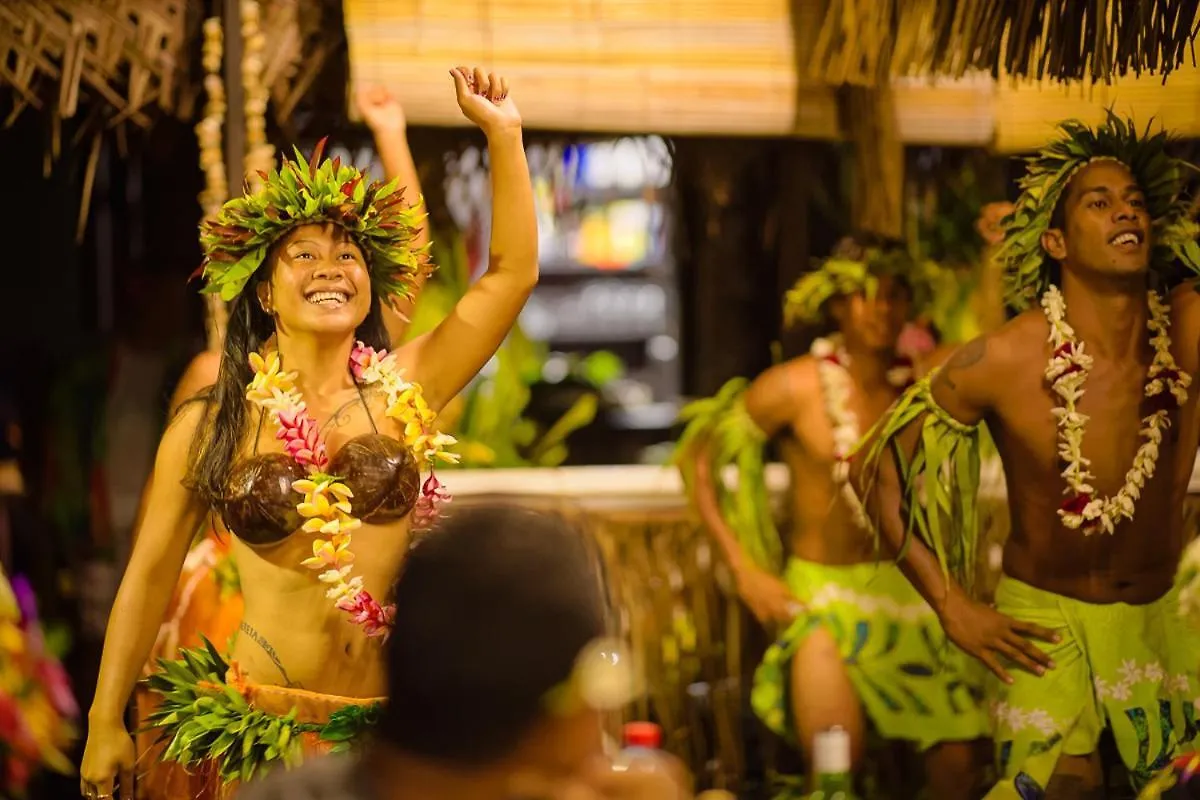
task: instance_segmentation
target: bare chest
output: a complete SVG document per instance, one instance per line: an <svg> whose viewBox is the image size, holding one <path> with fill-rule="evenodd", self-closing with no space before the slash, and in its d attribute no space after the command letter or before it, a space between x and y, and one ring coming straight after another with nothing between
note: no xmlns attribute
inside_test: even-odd
<svg viewBox="0 0 1200 800"><path fill-rule="evenodd" d="M899 391L889 388L868 393L848 378L840 392L818 391L803 407L798 408L791 424L791 432L800 452L796 455L813 468L831 469L838 459L849 455L849 452L885 413L899 395Z"/></svg>

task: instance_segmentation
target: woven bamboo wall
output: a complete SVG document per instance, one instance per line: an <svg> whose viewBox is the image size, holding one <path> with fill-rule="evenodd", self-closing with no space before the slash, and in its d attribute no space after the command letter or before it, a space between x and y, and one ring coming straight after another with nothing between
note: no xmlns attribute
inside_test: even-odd
<svg viewBox="0 0 1200 800"><path fill-rule="evenodd" d="M383 82L399 95L412 122L437 125L461 125L447 69L458 64L478 64L507 74L527 125L531 128L679 134L792 135L828 139L837 135L837 110L833 93L824 86L798 87L788 0L455 0L345 0L344 11L353 81Z"/></svg>

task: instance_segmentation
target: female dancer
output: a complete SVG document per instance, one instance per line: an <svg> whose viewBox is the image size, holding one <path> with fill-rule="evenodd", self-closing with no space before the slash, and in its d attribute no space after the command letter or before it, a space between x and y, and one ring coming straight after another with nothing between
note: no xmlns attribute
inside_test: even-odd
<svg viewBox="0 0 1200 800"><path fill-rule="evenodd" d="M238 631L244 608L229 537L212 525L190 549L143 672L145 678L157 671L159 659L177 659L181 648L197 648L206 639L223 650ZM362 86L354 94L361 115L372 132L385 177L405 187L406 200L418 204L422 194L413 157L408 144L404 111L397 99L381 86ZM138 755L137 779L139 800L165 800L190 794L191 774L177 763L161 760L162 748L157 730L149 729L136 736ZM170 400L171 415L192 398L214 386L217 378L221 352L208 350L194 357ZM393 350L404 342L413 305L405 298L383 307L384 322ZM136 727L141 729L160 703L161 696L143 686L136 693ZM420 250L428 242L427 228L413 236L413 247ZM420 292L420 285L411 287L414 295ZM142 503L144 508L149 492L145 491ZM424 276L417 274L415 284Z"/></svg>
<svg viewBox="0 0 1200 800"><path fill-rule="evenodd" d="M188 549L190 534L211 507L233 534L246 611L229 668L212 649L171 664L152 680L165 697L157 721L172 740L165 757L202 768L210 798L228 794L214 787L250 777L259 763L298 756L299 741L347 741L369 718L384 681L379 640L391 618L382 598L408 546L411 514L420 488L430 500L443 493L434 478L421 485L416 468L440 456L448 438L432 432L433 417L490 358L514 322L537 279L537 231L519 116L504 79L459 67L452 72L460 109L487 135L493 182L493 230L488 270L439 327L388 357L380 306L389 295L404 294L423 267L423 254L411 246L417 220L392 187L366 186L357 170L335 163L288 162L253 196L233 200L204 232L207 288L232 301L219 379L206 402L185 405L163 436L141 531L111 615L81 774L85 797L112 797L115 783L128 793L135 749L121 718Z"/></svg>

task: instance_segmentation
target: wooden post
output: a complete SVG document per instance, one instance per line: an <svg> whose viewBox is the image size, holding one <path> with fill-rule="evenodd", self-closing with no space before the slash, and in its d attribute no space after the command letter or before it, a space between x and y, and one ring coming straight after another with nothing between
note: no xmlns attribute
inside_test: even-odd
<svg viewBox="0 0 1200 800"><path fill-rule="evenodd" d="M868 233L899 241L903 235L903 196L905 161L905 151L896 129L894 100L889 88L874 89L843 85L838 93L843 132L852 145L850 213L853 230L857 233Z"/></svg>

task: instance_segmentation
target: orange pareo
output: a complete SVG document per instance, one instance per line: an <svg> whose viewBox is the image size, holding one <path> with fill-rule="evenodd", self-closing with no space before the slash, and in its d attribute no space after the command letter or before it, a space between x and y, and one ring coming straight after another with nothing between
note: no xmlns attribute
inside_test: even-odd
<svg viewBox="0 0 1200 800"><path fill-rule="evenodd" d="M243 601L228 538L210 530L191 548L143 673L146 677L156 670L159 659L176 659L181 648L198 648L206 639L225 650L238 629L243 613ZM137 797L141 800L170 800L181 797L216 797L203 792L208 779L204 775L190 774L177 764L162 758L163 746L157 743L159 732L154 730L142 732L149 716L159 704L159 696L140 686L136 694L136 721L138 757Z"/></svg>

